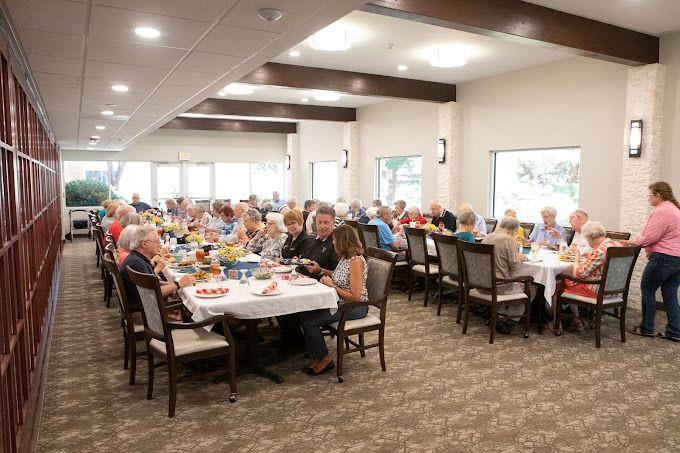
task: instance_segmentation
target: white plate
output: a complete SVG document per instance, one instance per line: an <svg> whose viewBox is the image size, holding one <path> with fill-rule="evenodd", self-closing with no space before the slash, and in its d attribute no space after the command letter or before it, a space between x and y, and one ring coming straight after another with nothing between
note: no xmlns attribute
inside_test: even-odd
<svg viewBox="0 0 680 453"><path fill-rule="evenodd" d="M226 296L230 293L218 294L205 294L195 293L196 297L203 298L216 298Z"/></svg>
<svg viewBox="0 0 680 453"><path fill-rule="evenodd" d="M279 267L274 267L273 270L276 273L287 273L292 272L293 268L292 266L277 266Z"/></svg>
<svg viewBox="0 0 680 453"><path fill-rule="evenodd" d="M261 290L253 290L255 289L251 290L252 294L263 296L272 296L282 294L282 290L280 289L270 292L266 294L262 294Z"/></svg>
<svg viewBox="0 0 680 453"><path fill-rule="evenodd" d="M317 281L316 279L310 278L306 277L308 278L299 278L295 280L289 280L290 285L297 285L301 286L312 285L318 282Z"/></svg>

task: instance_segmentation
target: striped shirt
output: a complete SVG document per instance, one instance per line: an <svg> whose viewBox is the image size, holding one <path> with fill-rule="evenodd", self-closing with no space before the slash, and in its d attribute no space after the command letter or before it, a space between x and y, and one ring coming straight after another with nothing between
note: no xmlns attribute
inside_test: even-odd
<svg viewBox="0 0 680 453"><path fill-rule="evenodd" d="M671 201L665 201L653 208L652 213L645 226L641 234L633 241L645 249L648 257L653 253L660 253L673 256L680 257L680 210Z"/></svg>
<svg viewBox="0 0 680 453"><path fill-rule="evenodd" d="M603 268L605 261L607 248L612 247L620 247L622 244L605 237L600 243L589 255L586 255L586 261L580 264L574 273L576 278L588 280L598 279L602 276ZM566 283L567 288L566 291L584 295L591 297L596 297L600 286L596 284L583 284L567 280ZM582 291L578 291L575 287L581 287Z"/></svg>

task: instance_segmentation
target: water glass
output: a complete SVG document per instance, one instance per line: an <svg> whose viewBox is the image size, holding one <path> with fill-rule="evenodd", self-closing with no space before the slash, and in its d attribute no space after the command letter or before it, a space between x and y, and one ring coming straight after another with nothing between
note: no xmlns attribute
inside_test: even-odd
<svg viewBox="0 0 680 453"><path fill-rule="evenodd" d="M191 241L190 244L190 249L193 251L197 250L199 245L197 241Z"/></svg>
<svg viewBox="0 0 680 453"><path fill-rule="evenodd" d="M169 244L171 251L174 251L176 249L177 245L177 238L175 237L171 237L169 240Z"/></svg>

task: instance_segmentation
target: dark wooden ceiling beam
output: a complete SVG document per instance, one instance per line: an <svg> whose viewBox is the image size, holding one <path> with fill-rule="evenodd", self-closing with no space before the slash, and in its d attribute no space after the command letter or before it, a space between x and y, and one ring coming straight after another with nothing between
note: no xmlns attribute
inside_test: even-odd
<svg viewBox="0 0 680 453"><path fill-rule="evenodd" d="M303 89L326 90L355 95L410 99L437 102L455 101L455 85L442 83L401 78L371 74L311 67L272 63L267 63L241 79L244 83Z"/></svg>
<svg viewBox="0 0 680 453"><path fill-rule="evenodd" d="M298 120L317 120L346 122L356 120L356 109L339 107L302 104L297 104L219 99L209 98L192 108L186 113L193 113L213 115L225 115L279 118Z"/></svg>
<svg viewBox="0 0 680 453"><path fill-rule="evenodd" d="M509 40L543 46L585 56L631 65L655 63L659 62L659 38L635 31L518 0L375 0L361 8L365 11L402 18Z"/></svg>
<svg viewBox="0 0 680 453"><path fill-rule="evenodd" d="M287 133L297 133L297 123L284 122L264 121L233 120L217 119L177 117L161 127L163 129L203 130L212 131L243 132Z"/></svg>

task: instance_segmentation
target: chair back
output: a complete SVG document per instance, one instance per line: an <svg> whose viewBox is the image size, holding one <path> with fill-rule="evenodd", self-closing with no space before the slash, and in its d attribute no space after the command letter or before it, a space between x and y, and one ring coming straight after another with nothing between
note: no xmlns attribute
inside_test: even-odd
<svg viewBox="0 0 680 453"><path fill-rule="evenodd" d="M113 260L116 261L116 255L117 251L116 246L112 243L110 243L106 245L105 250L105 254Z"/></svg>
<svg viewBox="0 0 680 453"><path fill-rule="evenodd" d="M127 293L123 283L119 268L115 261L108 254L102 257L104 264L111 275L118 295L119 305L121 312L121 316L124 320L127 329L134 329L134 325L132 319L132 315L129 309ZM132 334L133 330L128 330L129 334Z"/></svg>
<svg viewBox="0 0 680 453"><path fill-rule="evenodd" d="M520 222L520 226L522 227L525 238L528 239L535 226L535 223L524 222Z"/></svg>
<svg viewBox="0 0 680 453"><path fill-rule="evenodd" d="M601 295L626 293L627 294L633 270L641 249L638 245L634 247L611 247L607 248L602 277L603 282L600 286L600 291Z"/></svg>
<svg viewBox="0 0 680 453"><path fill-rule="evenodd" d="M390 252L374 247L369 247L366 252L367 258L368 273L367 280L367 290L370 301L377 301L387 298L391 284L392 276L397 258L396 253Z"/></svg>
<svg viewBox="0 0 680 453"><path fill-rule="evenodd" d="M495 291L496 276L495 273L495 257L494 246L490 244L486 244L468 243L464 241L458 241L458 245L461 255L461 261L463 268L463 273L464 283L467 289L479 288L489 291Z"/></svg>
<svg viewBox="0 0 680 453"><path fill-rule="evenodd" d="M146 333L150 336L161 341L167 342L171 342L171 336L166 334L166 329L165 325L167 321L164 301L160 289L160 284L158 279L155 275L142 273L136 271L132 269L128 269L129 275L138 292L139 298L142 303L142 315Z"/></svg>
<svg viewBox="0 0 680 453"><path fill-rule="evenodd" d="M416 264L427 265L427 252L426 231L425 229L404 227L404 231L406 235L409 260L412 265Z"/></svg>
<svg viewBox="0 0 680 453"><path fill-rule="evenodd" d="M458 238L454 236L450 236L441 234L433 234L432 237L435 243L440 273L457 279L459 276L459 261Z"/></svg>
<svg viewBox="0 0 680 453"><path fill-rule="evenodd" d="M370 247L380 248L379 247L377 228L377 225L358 224L358 229L360 240L365 251Z"/></svg>
<svg viewBox="0 0 680 453"><path fill-rule="evenodd" d="M487 233L488 234L492 233L496 228L498 223L498 219L489 218L485 218Z"/></svg>
<svg viewBox="0 0 680 453"><path fill-rule="evenodd" d="M631 233L627 232L607 231L606 232L606 236L611 239L618 240L629 240L631 236Z"/></svg>
<svg viewBox="0 0 680 453"><path fill-rule="evenodd" d="M573 238L575 234L575 230L571 227L564 227L565 233L565 239L568 245L571 245Z"/></svg>
<svg viewBox="0 0 680 453"><path fill-rule="evenodd" d="M354 220L346 219L345 221L344 219L344 224L351 226L359 235L360 236L359 230L358 227L358 221Z"/></svg>

